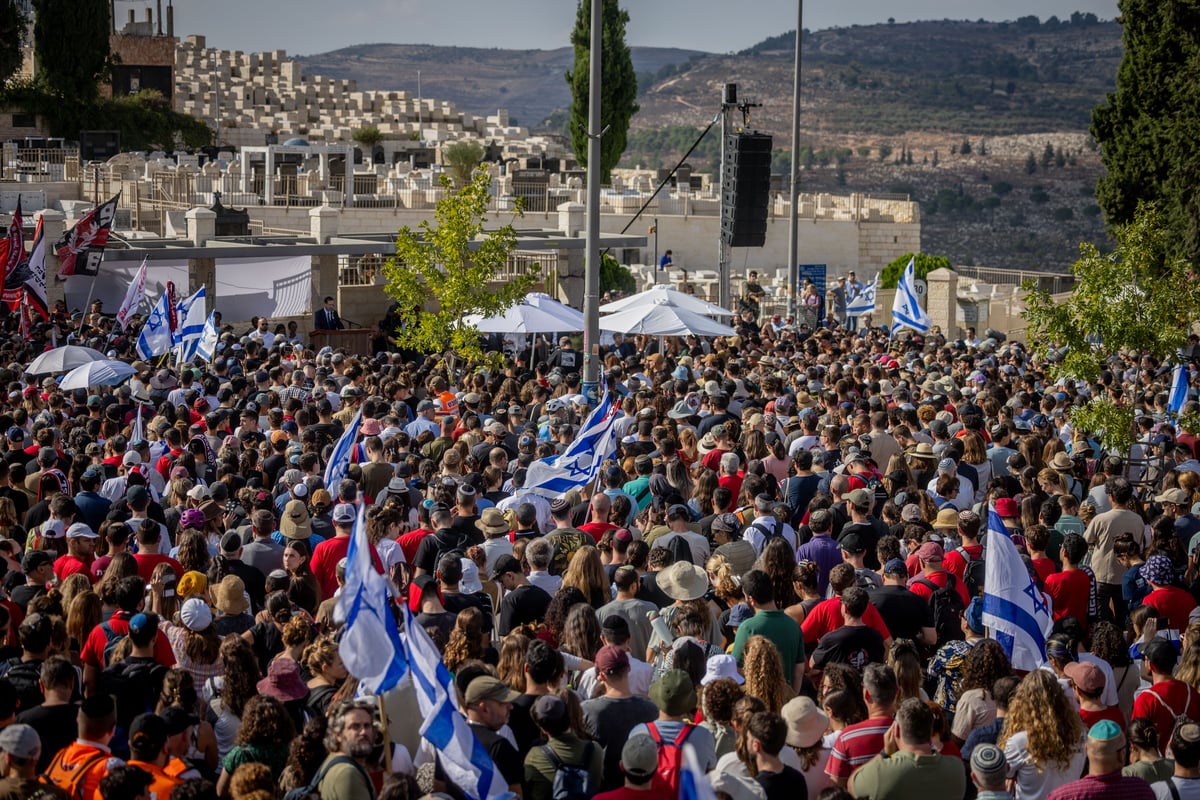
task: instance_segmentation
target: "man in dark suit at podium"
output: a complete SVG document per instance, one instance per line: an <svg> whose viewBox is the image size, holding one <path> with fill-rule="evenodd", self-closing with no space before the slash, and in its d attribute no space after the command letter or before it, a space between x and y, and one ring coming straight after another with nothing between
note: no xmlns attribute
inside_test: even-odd
<svg viewBox="0 0 1200 800"><path fill-rule="evenodd" d="M314 326L316 330L344 330L345 326L338 313L335 306L335 301L333 297L325 297L323 308L314 313Z"/></svg>

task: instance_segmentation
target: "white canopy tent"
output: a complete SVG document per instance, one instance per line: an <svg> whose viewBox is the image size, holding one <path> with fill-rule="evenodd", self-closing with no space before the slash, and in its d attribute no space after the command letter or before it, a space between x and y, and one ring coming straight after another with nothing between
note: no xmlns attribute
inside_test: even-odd
<svg viewBox="0 0 1200 800"><path fill-rule="evenodd" d="M671 307L684 309L697 314L714 316L731 317L733 312L681 291L667 284L657 284L642 292L601 306L599 310L604 313L612 313L624 311L628 309L656 304L663 304Z"/></svg>
<svg viewBox="0 0 1200 800"><path fill-rule="evenodd" d="M600 318L601 330L633 334L642 334L660 336L678 336L690 334L701 336L730 336L736 333L733 328L690 310L660 302L637 306Z"/></svg>
<svg viewBox="0 0 1200 800"><path fill-rule="evenodd" d="M479 315L468 316L464 321L474 326L482 333L523 334L582 331L584 327L583 313L561 303L544 293L532 293L517 304L506 310L502 315L485 318Z"/></svg>

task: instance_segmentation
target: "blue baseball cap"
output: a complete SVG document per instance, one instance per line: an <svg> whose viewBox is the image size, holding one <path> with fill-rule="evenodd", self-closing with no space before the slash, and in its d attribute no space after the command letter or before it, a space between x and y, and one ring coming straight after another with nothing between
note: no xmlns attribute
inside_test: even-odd
<svg viewBox="0 0 1200 800"><path fill-rule="evenodd" d="M985 631L983 619L983 600L979 597L974 597L965 612L964 617L968 626L974 633L982 635Z"/></svg>

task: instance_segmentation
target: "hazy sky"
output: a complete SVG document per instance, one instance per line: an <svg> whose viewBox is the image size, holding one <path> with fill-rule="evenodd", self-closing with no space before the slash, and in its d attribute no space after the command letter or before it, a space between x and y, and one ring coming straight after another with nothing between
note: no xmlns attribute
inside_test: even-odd
<svg viewBox="0 0 1200 800"><path fill-rule="evenodd" d="M578 4L570 0L349 0L343 3L321 0L174 0L177 35L206 34L210 46L248 51L283 49L298 55L318 53L350 45L374 42L552 49L566 44ZM621 0L631 19L627 33L629 44L681 47L720 52L738 50L795 27L797 0ZM1013 19L1025 15L1068 17L1072 11L1090 11L1107 20L1117 15L1117 0L951 0L822 0L805 4L804 27L811 29L882 22L893 16L898 21L929 19ZM117 20L125 20L128 9L154 5L146 0L117 0Z"/></svg>

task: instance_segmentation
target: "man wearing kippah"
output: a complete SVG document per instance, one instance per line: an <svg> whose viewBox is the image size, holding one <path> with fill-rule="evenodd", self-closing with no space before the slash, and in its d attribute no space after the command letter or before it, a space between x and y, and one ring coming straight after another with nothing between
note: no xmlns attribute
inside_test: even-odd
<svg viewBox="0 0 1200 800"><path fill-rule="evenodd" d="M1119 725L1111 720L1102 720L1091 727L1087 735L1086 748L1088 763L1088 774L1082 778L1059 787L1048 795L1047 800L1150 800L1156 793L1143 779L1124 776L1121 771L1126 760L1128 748L1126 738Z"/></svg>
<svg viewBox="0 0 1200 800"><path fill-rule="evenodd" d="M1200 797L1200 725L1189 723L1180 726L1176 729L1170 743L1170 747L1174 757L1174 774L1169 782L1159 782L1152 785L1153 793L1156 800L1174 800L1177 796L1181 800L1189 800Z"/></svg>

